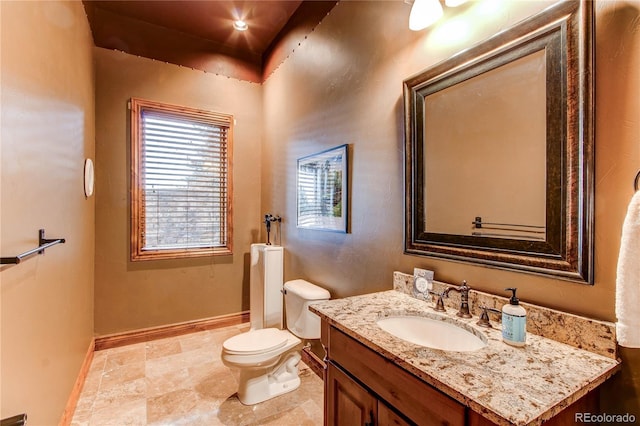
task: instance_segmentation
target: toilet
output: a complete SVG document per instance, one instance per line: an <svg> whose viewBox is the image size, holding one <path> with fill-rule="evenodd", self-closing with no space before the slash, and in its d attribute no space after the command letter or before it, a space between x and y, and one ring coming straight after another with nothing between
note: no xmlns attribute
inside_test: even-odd
<svg viewBox="0 0 640 426"><path fill-rule="evenodd" d="M223 343L221 355L222 362L228 367L239 369L240 375L237 395L240 402L246 405L253 405L294 390L299 387L298 364L301 358L300 354L302 339L320 339L320 318L308 310L309 305L330 299L329 291L302 279L291 280L282 285L282 247L253 243L251 253L250 290L251 330L228 339ZM282 316L283 312L282 295L284 295L284 307L287 329L282 329Z"/></svg>

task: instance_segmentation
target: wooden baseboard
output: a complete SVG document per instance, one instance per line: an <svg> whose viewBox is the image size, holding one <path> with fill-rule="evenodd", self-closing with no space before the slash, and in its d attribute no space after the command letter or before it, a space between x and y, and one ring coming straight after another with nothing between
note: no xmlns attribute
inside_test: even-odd
<svg viewBox="0 0 640 426"><path fill-rule="evenodd" d="M73 387L66 406L58 426L66 426L70 425L82 390L93 359L95 347L95 339L92 339L75 383Z"/></svg>
<svg viewBox="0 0 640 426"><path fill-rule="evenodd" d="M301 354L302 358L302 361L309 366L312 371L319 377L324 381L324 372L326 368L326 363L319 358L309 347L304 347Z"/></svg>
<svg viewBox="0 0 640 426"><path fill-rule="evenodd" d="M241 324L249 321L249 311L244 311L239 313L226 315L200 320L138 330L98 337L95 340L95 349L96 351L165 338L201 331Z"/></svg>

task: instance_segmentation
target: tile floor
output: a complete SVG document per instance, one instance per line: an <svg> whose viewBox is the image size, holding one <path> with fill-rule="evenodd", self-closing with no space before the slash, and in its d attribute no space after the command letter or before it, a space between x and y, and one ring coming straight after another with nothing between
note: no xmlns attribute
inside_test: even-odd
<svg viewBox="0 0 640 426"><path fill-rule="evenodd" d="M72 426L112 425L116 426L135 425L263 425L284 426L321 425L323 421L323 382L304 363L300 364L301 385L297 390L253 406L243 406L236 397L238 374L224 366L220 359L221 344L225 339L248 329L248 324L244 324L95 352L94 357L72 420Z"/></svg>

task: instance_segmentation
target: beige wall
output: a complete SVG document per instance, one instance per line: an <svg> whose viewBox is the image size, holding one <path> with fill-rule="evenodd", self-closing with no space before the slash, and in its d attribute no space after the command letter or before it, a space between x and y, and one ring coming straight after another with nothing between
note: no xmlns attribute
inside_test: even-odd
<svg viewBox="0 0 640 426"><path fill-rule="evenodd" d="M1 256L13 256L37 246L38 228L45 228L47 237L65 237L67 242L49 249L42 255L27 259L18 265L0 267L1 293L1 418L27 412L32 425L54 425L59 421L93 336L94 224L94 198L85 199L83 191L83 159L94 157L94 90L91 35L81 2L4 2L0 2L1 14L2 157Z"/></svg>
<svg viewBox="0 0 640 426"><path fill-rule="evenodd" d="M491 2L476 2L458 10L456 14L430 30L414 34L406 28L410 6L402 2L344 2L338 4L299 48L264 84L264 111L265 133L263 150L262 209L283 216L283 244L286 248L285 279L305 278L324 286L336 297L389 289L394 269L410 274L415 266L435 270L437 279L453 283L466 279L472 288L503 295L504 287L517 286L522 300L614 322L615 275L622 222L632 193L632 181L640 165L640 4L636 1L602 1L596 3L596 92L596 282L590 286L535 276L403 254L404 190L403 186L402 83L404 79L505 28L549 4L544 2L497 2L501 9L480 18L481 6ZM353 153L351 180L351 231L348 235L296 229L295 166L298 157L345 143L351 144ZM625 371L608 392L615 396L606 403L634 408L639 416L640 378ZM623 355L631 368L640 369L639 351L624 351Z"/></svg>
<svg viewBox="0 0 640 426"><path fill-rule="evenodd" d="M262 127L262 89L259 85L95 47L96 73L96 153L97 162L96 191L95 332L99 335L188 321L248 310L248 255L251 243L258 241L261 217L260 202L260 170ZM128 190L129 168L129 140L127 100L134 97L233 114L235 118L233 149L233 251L233 256L219 256L194 259L133 262L129 261L129 213Z"/></svg>

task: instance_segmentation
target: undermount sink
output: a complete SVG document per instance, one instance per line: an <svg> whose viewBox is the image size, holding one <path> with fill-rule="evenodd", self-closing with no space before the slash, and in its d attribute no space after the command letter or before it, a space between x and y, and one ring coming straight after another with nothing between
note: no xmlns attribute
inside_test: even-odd
<svg viewBox="0 0 640 426"><path fill-rule="evenodd" d="M396 337L414 344L426 347L448 351L474 351L482 348L487 345L487 339L483 336L474 334L472 331L464 328L465 324L458 325L445 320L447 318L437 319L421 316L404 315L384 317L378 320L377 324L380 328Z"/></svg>

